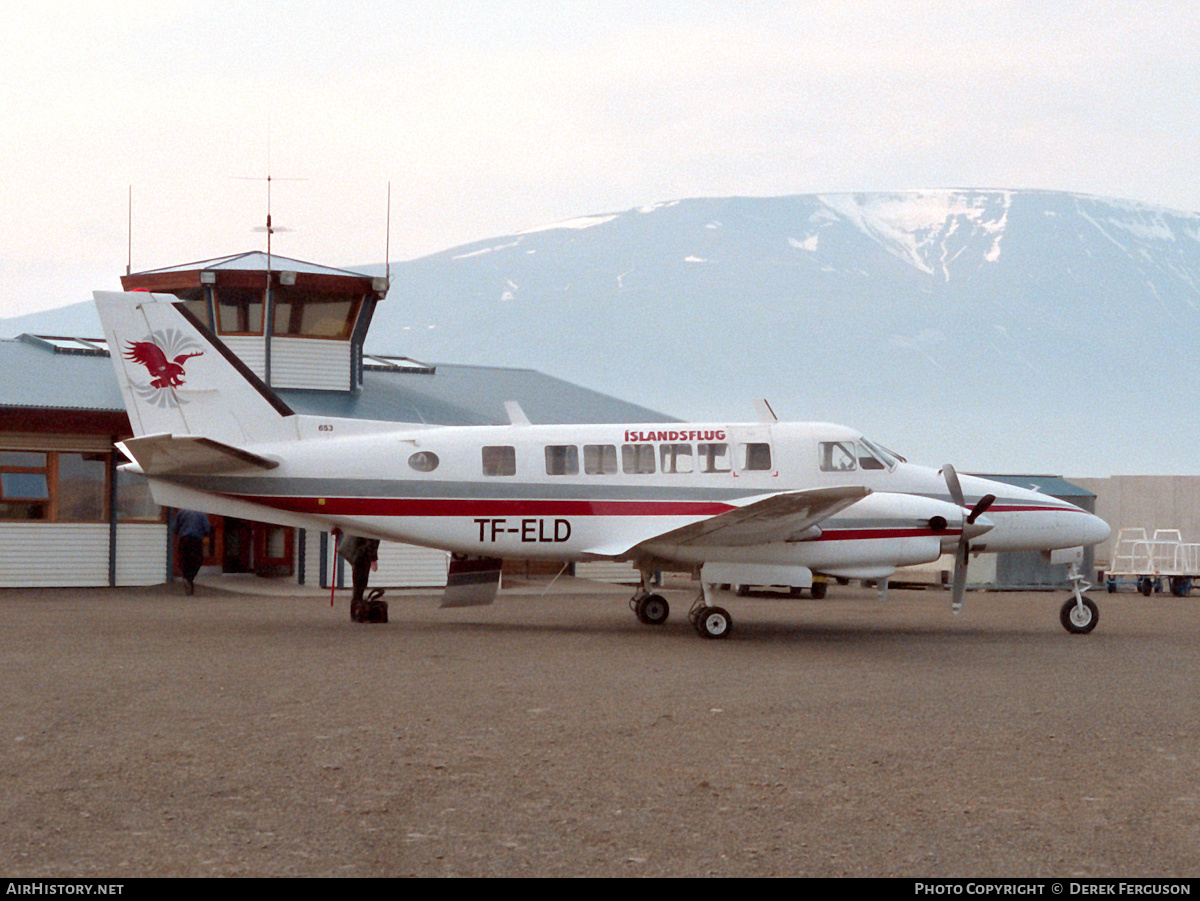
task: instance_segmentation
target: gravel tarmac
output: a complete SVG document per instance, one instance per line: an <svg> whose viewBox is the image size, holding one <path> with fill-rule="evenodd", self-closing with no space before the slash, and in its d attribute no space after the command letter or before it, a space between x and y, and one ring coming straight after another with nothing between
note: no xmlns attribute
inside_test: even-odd
<svg viewBox="0 0 1200 901"><path fill-rule="evenodd" d="M187 598L178 585L146 589L0 590L0 873L9 877L270 876L634 876L1175 877L1200 875L1200 598L1095 593L1101 621L1091 636L1069 636L1057 622L1064 593L969 593L964 613L953 617L945 591L891 591L886 602L858 585L831 587L827 599L729 598L735 632L725 641L700 640L686 620L694 588L665 591L674 612L663 627L640 626L626 606L629 589L576 580L511 585L491 607L440 611L433 593L391 593L388 625L350 624L345 596L247 596L203 587Z"/></svg>

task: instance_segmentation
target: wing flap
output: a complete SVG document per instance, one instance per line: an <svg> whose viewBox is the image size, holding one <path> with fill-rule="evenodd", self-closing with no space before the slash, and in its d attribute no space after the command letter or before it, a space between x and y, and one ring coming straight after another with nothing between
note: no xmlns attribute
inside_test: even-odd
<svg viewBox="0 0 1200 901"><path fill-rule="evenodd" d="M181 473L206 475L252 469L269 470L277 467L279 462L230 445L199 436L179 436L171 434L158 434L128 439L118 445L148 476L155 476Z"/></svg>

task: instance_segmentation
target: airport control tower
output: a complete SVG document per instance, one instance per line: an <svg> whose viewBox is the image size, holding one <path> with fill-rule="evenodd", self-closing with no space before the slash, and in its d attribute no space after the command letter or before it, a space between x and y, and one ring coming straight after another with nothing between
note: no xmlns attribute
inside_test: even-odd
<svg viewBox="0 0 1200 901"><path fill-rule="evenodd" d="M121 278L123 289L172 294L184 301L191 312L217 335L250 369L272 387L356 392L362 384L362 346L377 303L388 293L387 279L259 252L250 252L126 275Z"/></svg>

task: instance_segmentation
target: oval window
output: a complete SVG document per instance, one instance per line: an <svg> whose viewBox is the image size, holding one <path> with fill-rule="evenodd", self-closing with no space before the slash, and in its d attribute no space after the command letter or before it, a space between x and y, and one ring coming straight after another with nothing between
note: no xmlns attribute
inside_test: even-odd
<svg viewBox="0 0 1200 901"><path fill-rule="evenodd" d="M419 472L430 472L437 468L439 462L439 458L435 453L427 451L422 451L413 454L408 461L409 466L413 469Z"/></svg>

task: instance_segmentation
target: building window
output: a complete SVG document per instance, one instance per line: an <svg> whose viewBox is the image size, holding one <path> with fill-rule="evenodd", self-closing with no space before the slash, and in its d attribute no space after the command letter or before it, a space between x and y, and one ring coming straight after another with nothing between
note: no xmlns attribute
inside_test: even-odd
<svg viewBox="0 0 1200 901"><path fill-rule="evenodd" d="M262 335L263 329L264 291L256 289L227 287L219 287L215 290L219 333L227 335Z"/></svg>
<svg viewBox="0 0 1200 901"><path fill-rule="evenodd" d="M57 453L57 506L56 520L62 522L107 522L107 500L108 454L94 453Z"/></svg>
<svg viewBox="0 0 1200 901"><path fill-rule="evenodd" d="M50 455L46 453L28 452L0 451L0 520L46 520L50 514L49 469Z"/></svg>
<svg viewBox="0 0 1200 901"><path fill-rule="evenodd" d="M0 451L0 521L107 522L109 514L109 478L110 454L106 452L60 452ZM157 511L150 518L157 518Z"/></svg>
<svg viewBox="0 0 1200 901"><path fill-rule="evenodd" d="M160 522L162 518L161 508L152 500L147 479L142 475L117 469L116 475L117 520L122 521L141 521Z"/></svg>
<svg viewBox="0 0 1200 901"><path fill-rule="evenodd" d="M545 446L545 453L546 475L577 475L579 471L578 450L577 446Z"/></svg>
<svg viewBox="0 0 1200 901"><path fill-rule="evenodd" d="M616 446L612 445L584 445L584 468L585 474L615 474L617 470Z"/></svg>
<svg viewBox="0 0 1200 901"><path fill-rule="evenodd" d="M482 450L482 471L485 476L514 476L516 471L515 458L515 448L511 446L484 446Z"/></svg>
<svg viewBox="0 0 1200 901"><path fill-rule="evenodd" d="M284 287L273 289L273 335L287 336L349 339L356 321L361 299L343 294L325 294L318 292L298 290Z"/></svg>
<svg viewBox="0 0 1200 901"><path fill-rule="evenodd" d="M212 324L210 320L206 289L200 286L199 288L181 289L170 292L182 301L187 310L206 327L212 329Z"/></svg>

